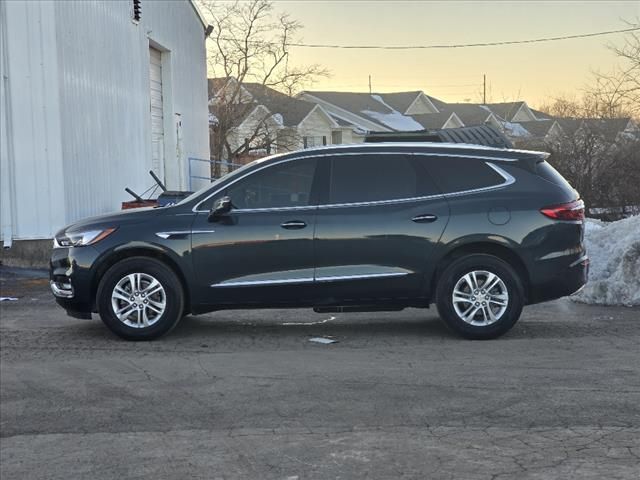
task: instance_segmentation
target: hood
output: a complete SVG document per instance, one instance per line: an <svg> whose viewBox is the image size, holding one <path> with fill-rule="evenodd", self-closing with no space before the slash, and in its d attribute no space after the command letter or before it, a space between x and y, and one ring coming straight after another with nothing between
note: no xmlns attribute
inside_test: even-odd
<svg viewBox="0 0 640 480"><path fill-rule="evenodd" d="M58 232L56 236L63 232L73 232L96 227L101 228L114 227L118 227L123 225L141 223L158 216L166 212L166 208L158 208L148 207L115 212L86 218L73 223Z"/></svg>

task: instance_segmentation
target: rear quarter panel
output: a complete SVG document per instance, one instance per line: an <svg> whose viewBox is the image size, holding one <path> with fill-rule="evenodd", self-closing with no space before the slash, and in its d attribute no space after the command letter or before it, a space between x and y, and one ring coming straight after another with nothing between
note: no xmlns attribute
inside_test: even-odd
<svg viewBox="0 0 640 480"><path fill-rule="evenodd" d="M508 186L485 192L449 197L451 214L449 222L434 255L427 278L432 280L438 266L449 253L458 248L476 243L490 243L508 248L519 257L526 268L531 286L547 282L557 275L559 270L584 255L583 222L559 222L546 217L539 211L542 207L574 200L576 195L521 168L500 163L501 167L516 178L516 182Z"/></svg>

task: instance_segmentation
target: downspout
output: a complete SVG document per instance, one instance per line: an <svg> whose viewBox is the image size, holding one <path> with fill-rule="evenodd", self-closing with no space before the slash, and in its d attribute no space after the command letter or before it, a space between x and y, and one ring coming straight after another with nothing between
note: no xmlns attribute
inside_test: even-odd
<svg viewBox="0 0 640 480"><path fill-rule="evenodd" d="M0 139L4 137L7 141L1 143L5 145L0 147L0 205L2 221L1 229L3 238L3 248L7 249L11 248L14 231L14 204L15 194L14 163L13 130L9 74L7 35L7 15L5 2L0 2L0 50L2 54L0 61L0 101L4 118L0 118Z"/></svg>

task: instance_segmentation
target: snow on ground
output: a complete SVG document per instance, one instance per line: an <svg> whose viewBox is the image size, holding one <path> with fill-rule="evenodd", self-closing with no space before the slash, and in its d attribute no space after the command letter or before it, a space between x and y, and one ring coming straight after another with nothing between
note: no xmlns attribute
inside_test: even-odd
<svg viewBox="0 0 640 480"><path fill-rule="evenodd" d="M402 131L415 131L424 130L423 126L411 117L405 115L394 109L384 101L382 97L378 95L372 94L371 97L391 111L389 113L385 113L369 110L363 110L362 113L375 119L385 125L395 130Z"/></svg>
<svg viewBox="0 0 640 480"><path fill-rule="evenodd" d="M585 227L585 241L590 263L589 281L583 290L571 297L573 300L590 304L640 306L640 215L628 218L609 223L591 219L587 219Z"/></svg>

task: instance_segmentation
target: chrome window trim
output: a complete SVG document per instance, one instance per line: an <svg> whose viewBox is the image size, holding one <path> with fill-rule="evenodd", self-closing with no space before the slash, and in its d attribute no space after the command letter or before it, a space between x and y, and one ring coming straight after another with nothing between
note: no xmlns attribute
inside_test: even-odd
<svg viewBox="0 0 640 480"><path fill-rule="evenodd" d="M307 155L285 159L269 164L248 172L212 193L195 205L191 210L195 213L209 213L209 210L198 210L199 206L221 191L250 175L269 167L292 161L313 158L319 158L335 156L363 155L396 155L401 154L418 156L468 158L482 160L505 179L505 183L480 188L434 195L397 199L362 202L285 207L246 209L236 209L234 213L270 212L304 210L310 210L320 208L334 208L368 206L402 203L448 197L455 197L463 195L479 193L505 187L515 183L515 178L490 161L501 161L514 162L518 159L495 157L487 157L475 155L461 155L441 153L401 152L394 152L385 151L381 152L330 153Z"/></svg>
<svg viewBox="0 0 640 480"><path fill-rule="evenodd" d="M385 200L362 202L358 202L335 204L325 204L317 206L319 209L330 208L343 208L354 207L371 206L382 205L395 204L408 203L416 201L420 201L438 198L443 198L444 196L442 193L437 195L433 195L418 197L405 198L399 199Z"/></svg>
<svg viewBox="0 0 640 480"><path fill-rule="evenodd" d="M318 208L318 205L310 205L306 206L280 207L265 208L245 209L234 209L232 213L246 213L269 212L292 211L297 211L314 210ZM202 210L198 212L203 212Z"/></svg>

